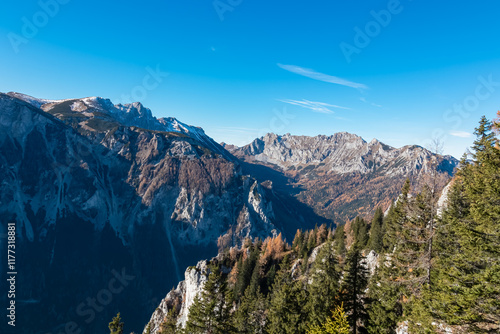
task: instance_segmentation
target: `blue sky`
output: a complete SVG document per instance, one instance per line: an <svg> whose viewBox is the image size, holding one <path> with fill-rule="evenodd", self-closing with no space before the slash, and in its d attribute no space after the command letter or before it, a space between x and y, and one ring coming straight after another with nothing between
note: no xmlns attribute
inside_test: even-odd
<svg viewBox="0 0 500 334"><path fill-rule="evenodd" d="M356 133L369 141L374 138L397 147L409 144L427 145L434 137L444 142L444 153L460 157L473 140L471 134L482 114L492 119L500 108L500 26L498 22L499 1L464 2L415 0L387 1L273 1L251 0L115 1L44 0L5 2L0 15L0 92L17 91L38 97L53 99L92 96L108 97L115 103L138 99L158 117L173 116L184 122L203 127L215 140L242 145L269 131L302 135L332 134L341 131Z"/></svg>

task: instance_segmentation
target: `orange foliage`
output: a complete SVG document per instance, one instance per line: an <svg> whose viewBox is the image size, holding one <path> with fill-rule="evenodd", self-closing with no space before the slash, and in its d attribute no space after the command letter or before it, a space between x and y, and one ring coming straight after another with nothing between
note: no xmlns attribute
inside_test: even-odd
<svg viewBox="0 0 500 334"><path fill-rule="evenodd" d="M285 249L285 243L283 239L281 232L278 236L271 238L269 237L265 239L262 247L263 251L261 255L261 264L266 264L270 259L275 260L281 258Z"/></svg>
<svg viewBox="0 0 500 334"><path fill-rule="evenodd" d="M233 267L230 273L229 274L228 279L231 285L236 283L239 272L238 263L236 262Z"/></svg>

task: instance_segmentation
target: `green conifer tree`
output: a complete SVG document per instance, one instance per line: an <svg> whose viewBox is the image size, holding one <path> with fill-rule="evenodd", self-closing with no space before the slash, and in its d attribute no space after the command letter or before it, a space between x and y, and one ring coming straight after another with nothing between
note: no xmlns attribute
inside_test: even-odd
<svg viewBox="0 0 500 334"><path fill-rule="evenodd" d="M391 276L392 266L382 253L379 266L375 271L374 275L370 280L368 287L368 296L370 303L367 308L368 314L367 331L371 334L395 334L397 325L400 320L403 313L402 300L402 285L397 281L397 277Z"/></svg>
<svg viewBox="0 0 500 334"><path fill-rule="evenodd" d="M309 297L305 308L308 313L308 323L314 325L322 325L330 315L332 310L338 305L339 300L338 295L339 289L340 271L334 246L332 242L326 242L321 248L315 260L311 269L309 289Z"/></svg>
<svg viewBox="0 0 500 334"><path fill-rule="evenodd" d="M289 269L290 265L287 257L282 261L281 266L272 289L270 304L266 327L268 334L298 334L305 333L306 325L306 314L303 307L307 299L307 295L301 281L293 281Z"/></svg>
<svg viewBox="0 0 500 334"><path fill-rule="evenodd" d="M357 216L353 222L351 228L352 233L354 238L354 243L358 245L360 248L364 248L366 245L368 241L368 226L364 219L360 218L362 217Z"/></svg>
<svg viewBox="0 0 500 334"><path fill-rule="evenodd" d="M234 295L237 302L243 296L244 292L250 283L254 269L257 264L259 255L259 249L250 244L249 248L250 252L245 261L238 261L238 271L237 280L234 287Z"/></svg>
<svg viewBox="0 0 500 334"><path fill-rule="evenodd" d="M381 208L379 206L375 212L374 216L371 223L370 234L368 244L368 248L375 251L376 253L380 253L383 248L383 232L382 228L384 216Z"/></svg>
<svg viewBox="0 0 500 334"><path fill-rule="evenodd" d="M252 293L250 285L246 290L241 302L234 315L234 327L238 333L256 334L255 333L261 334L265 333L265 328L267 317L268 302L265 296L261 293L259 288L255 293Z"/></svg>
<svg viewBox="0 0 500 334"><path fill-rule="evenodd" d="M160 326L160 330L157 334L176 334L177 332L177 315L173 307L172 309L168 310L167 315L164 320L161 324Z"/></svg>
<svg viewBox="0 0 500 334"><path fill-rule="evenodd" d="M397 242L401 232L403 224L406 218L406 214L407 210L409 193L410 189L410 182L408 178L404 184L400 195L396 201L392 205L386 220L384 222L384 228L385 232L383 238L384 249L388 252L392 252Z"/></svg>
<svg viewBox="0 0 500 334"><path fill-rule="evenodd" d="M230 305L228 302L228 296L227 281L223 276L218 267L214 266L210 268L211 272L207 281L204 286L203 291L195 299L189 310L188 320L186 324L186 331L191 334L201 333L214 334L221 334L230 332L232 327L232 321L230 313Z"/></svg>
<svg viewBox="0 0 500 334"><path fill-rule="evenodd" d="M110 334L123 334L123 329L124 323L123 323L119 312L112 320L113 321L109 323L109 326Z"/></svg>
<svg viewBox="0 0 500 334"><path fill-rule="evenodd" d="M344 225L340 225L342 226L338 226L336 230L335 229L334 240L335 250L337 254L343 257L344 256L346 251L345 238L346 238L344 230Z"/></svg>
<svg viewBox="0 0 500 334"><path fill-rule="evenodd" d="M307 244L307 252L309 253L313 248L317 246L316 242L317 226L316 229L311 231L309 231L308 239Z"/></svg>
<svg viewBox="0 0 500 334"><path fill-rule="evenodd" d="M300 250L302 247L304 235L301 230L297 230L294 239L292 243L292 250L293 250L298 253L300 252Z"/></svg>
<svg viewBox="0 0 500 334"><path fill-rule="evenodd" d="M342 283L341 292L342 290L342 299L344 303L344 308L348 315L348 320L354 334L363 333L366 325L368 316L366 311L367 299L365 293L368 283L369 272L364 263L364 258L358 245L354 245L348 253L346 257L345 277Z"/></svg>

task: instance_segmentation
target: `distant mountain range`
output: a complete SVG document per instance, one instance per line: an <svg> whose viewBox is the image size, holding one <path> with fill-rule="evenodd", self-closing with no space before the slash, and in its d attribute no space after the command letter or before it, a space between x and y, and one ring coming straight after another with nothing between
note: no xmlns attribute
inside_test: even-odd
<svg viewBox="0 0 500 334"><path fill-rule="evenodd" d="M217 249L239 244L247 237L265 237L282 232L289 241L298 228L308 229L320 224L342 223L358 214L369 216L378 204L386 208L399 192L401 185L408 176L418 186L436 170L440 186L451 176L458 162L453 157L437 155L413 145L396 150L375 140L368 143L356 135L341 133L330 136L304 137L269 134L242 148L219 145L200 128L185 124L173 118L155 118L150 110L139 103L115 106L110 100L97 97L61 100L42 100L18 93L0 94L0 216L2 233L6 233L6 222L16 222L18 237L18 301L19 313L26 315L18 329L27 333L60 332L69 323L74 323L85 333L107 333L107 322L119 311L133 330L139 332L170 287L176 284L187 266L217 254ZM130 280L124 288L104 302L99 295L119 273L126 272ZM96 307L88 301L93 298L102 302Z"/></svg>
<svg viewBox="0 0 500 334"><path fill-rule="evenodd" d="M416 190L433 176L436 181L438 190L445 186L459 162L451 156L439 155L419 146L406 146L399 148L391 147L374 139L369 142L354 134L343 132L328 136L318 136L314 137L268 134L243 147L225 146L235 156L246 162L246 171L262 179L272 179L276 173L266 173L265 170L277 172L279 176L289 180L289 187L294 188L298 199L314 209L319 214L340 224L359 215L367 217L372 216L377 206L381 206L385 210L398 195L406 178L410 179Z"/></svg>

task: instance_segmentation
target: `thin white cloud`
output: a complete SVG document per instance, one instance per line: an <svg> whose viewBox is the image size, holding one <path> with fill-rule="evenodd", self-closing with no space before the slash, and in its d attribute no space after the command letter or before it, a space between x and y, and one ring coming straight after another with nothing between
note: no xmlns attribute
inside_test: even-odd
<svg viewBox="0 0 500 334"><path fill-rule="evenodd" d="M296 100L291 100L285 99L287 100L277 100L279 101L290 104L299 106L305 108L309 109L315 112L327 114L331 114L335 112L330 108L335 108L349 110L350 108L330 104L321 102L316 102L303 99L302 101Z"/></svg>
<svg viewBox="0 0 500 334"><path fill-rule="evenodd" d="M472 134L464 131L450 131L450 135L457 137L464 138L469 138L473 135Z"/></svg>
<svg viewBox="0 0 500 334"><path fill-rule="evenodd" d="M384 106L371 102L367 101L365 97L361 97L358 99L363 102L379 108L381 108Z"/></svg>
<svg viewBox="0 0 500 334"><path fill-rule="evenodd" d="M359 83L354 82L338 77L318 72L312 69L304 68L298 66L292 65L284 65L278 63L277 65L281 68L290 72L310 78L321 81L341 85L358 89L369 89L366 85Z"/></svg>

